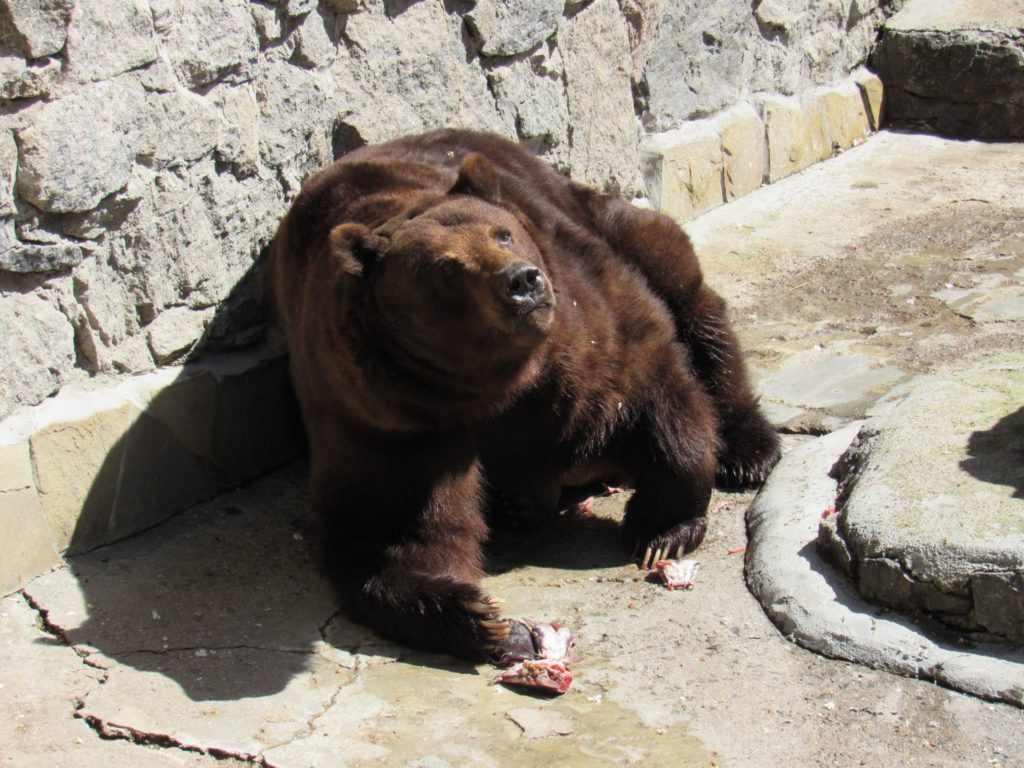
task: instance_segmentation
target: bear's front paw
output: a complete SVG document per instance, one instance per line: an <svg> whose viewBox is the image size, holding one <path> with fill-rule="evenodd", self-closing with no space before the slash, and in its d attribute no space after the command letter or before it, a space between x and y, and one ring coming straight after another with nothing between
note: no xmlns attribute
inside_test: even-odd
<svg viewBox="0 0 1024 768"><path fill-rule="evenodd" d="M639 568L651 568L657 561L665 559L677 559L698 547L703 540L706 532L708 521L706 516L699 516L687 520L655 535L639 535L628 530L624 531L627 544L631 544L633 553L630 559L639 560Z"/></svg>

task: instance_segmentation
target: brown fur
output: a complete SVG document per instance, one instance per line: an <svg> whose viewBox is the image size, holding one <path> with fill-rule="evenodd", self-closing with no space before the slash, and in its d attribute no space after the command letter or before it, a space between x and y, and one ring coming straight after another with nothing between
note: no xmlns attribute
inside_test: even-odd
<svg viewBox="0 0 1024 768"><path fill-rule="evenodd" d="M328 561L354 618L402 642L476 659L495 652L503 636L497 610L478 587L487 505L524 518L540 518L556 509L566 490L610 476L627 480L637 489L627 505L623 534L628 546L687 551L701 543L712 485L760 482L778 457L777 438L758 411L720 298L705 286L688 238L671 220L569 182L524 150L498 137L461 131L441 131L356 150L309 180L283 222L272 247L270 265L274 302L291 349L291 370L311 442L311 498L324 523Z"/></svg>

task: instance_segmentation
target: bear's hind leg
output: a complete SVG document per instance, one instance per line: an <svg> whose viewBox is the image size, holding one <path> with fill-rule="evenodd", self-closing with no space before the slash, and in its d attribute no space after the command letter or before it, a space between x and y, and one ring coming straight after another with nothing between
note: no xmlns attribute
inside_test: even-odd
<svg viewBox="0 0 1024 768"><path fill-rule="evenodd" d="M668 306L673 315L679 337L689 350L694 372L714 402L718 420L721 447L716 481L719 486L732 488L759 485L780 457L779 441L774 429L761 413L749 383L739 344L730 326L725 301L706 285L690 240L678 225L667 216L639 209L620 198L583 190L597 229L613 249L642 272L651 288Z"/></svg>
<svg viewBox="0 0 1024 768"><path fill-rule="evenodd" d="M738 342L729 326L725 301L706 286L702 284L687 322L677 319L681 335L690 348L695 372L714 402L719 423L718 430L720 441L716 482L722 488L745 488L761 484L780 457L780 443L776 431L763 415L749 383Z"/></svg>

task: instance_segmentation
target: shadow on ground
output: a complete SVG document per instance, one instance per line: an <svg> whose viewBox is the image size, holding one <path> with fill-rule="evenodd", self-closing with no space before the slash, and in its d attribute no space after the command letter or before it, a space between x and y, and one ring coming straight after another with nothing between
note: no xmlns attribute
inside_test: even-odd
<svg viewBox="0 0 1024 768"><path fill-rule="evenodd" d="M969 457L960 463L961 468L979 480L993 484L1009 486L1013 489L1013 498L1024 498L1024 406L1015 412L1007 415L997 421L989 430L974 432L968 439L967 451Z"/></svg>

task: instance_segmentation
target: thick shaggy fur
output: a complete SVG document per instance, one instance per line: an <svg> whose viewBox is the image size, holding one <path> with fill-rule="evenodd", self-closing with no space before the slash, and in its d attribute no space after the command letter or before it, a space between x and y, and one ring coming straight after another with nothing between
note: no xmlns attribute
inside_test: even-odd
<svg viewBox="0 0 1024 768"><path fill-rule="evenodd" d="M671 220L571 182L545 166L528 151L499 137L462 131L441 131L353 151L309 180L279 229L271 250L270 276L276 309L291 349L291 370L311 443L311 496L324 525L326 558L353 618L401 642L478 660L501 650L509 629L479 585L487 508L522 521L543 518L576 490L606 478L626 481L636 489L626 508L623 536L629 551L661 550L667 555L690 551L704 538L707 504L714 484L746 485L762 481L779 455L776 436L759 412L721 299L704 284L690 241Z"/></svg>

